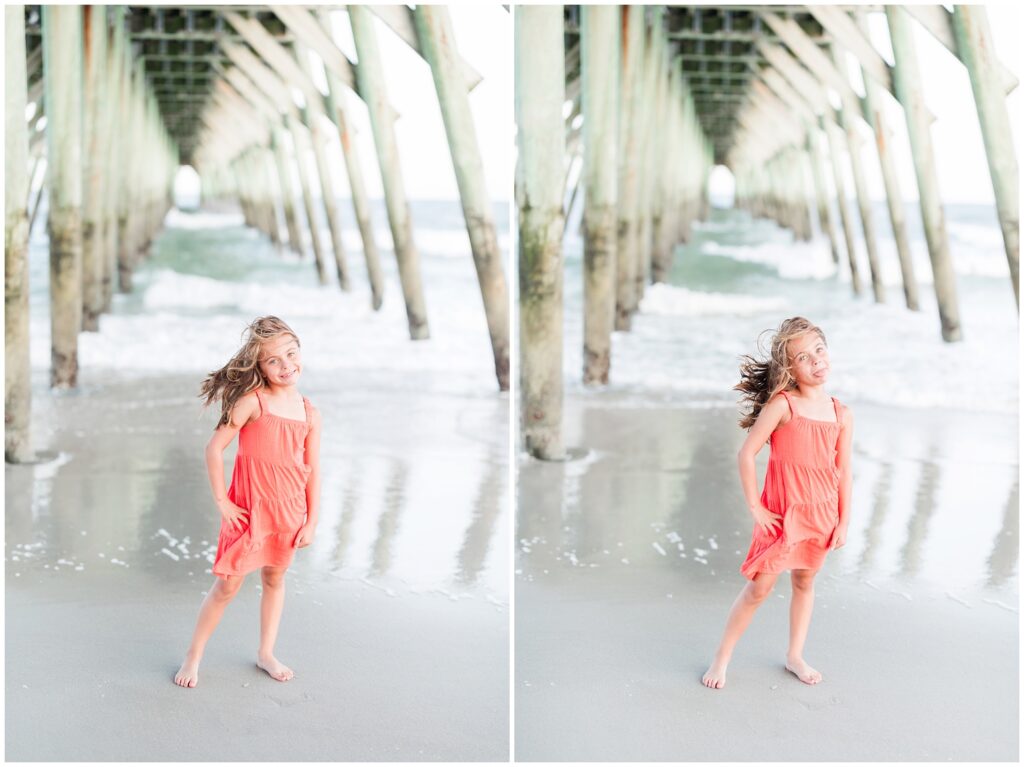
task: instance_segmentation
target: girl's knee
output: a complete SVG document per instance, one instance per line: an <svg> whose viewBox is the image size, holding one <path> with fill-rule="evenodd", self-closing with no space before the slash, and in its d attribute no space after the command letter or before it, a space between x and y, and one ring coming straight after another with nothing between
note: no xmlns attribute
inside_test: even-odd
<svg viewBox="0 0 1024 767"><path fill-rule="evenodd" d="M791 572L791 580L792 586L795 591L806 591L812 589L817 570L795 570Z"/></svg>
<svg viewBox="0 0 1024 767"><path fill-rule="evenodd" d="M286 570L286 568L280 568L264 567L261 571L262 584L266 588L278 588L283 586Z"/></svg>
<svg viewBox="0 0 1024 767"><path fill-rule="evenodd" d="M239 576L226 576L228 577L218 578L214 588L214 596L224 601L229 601L236 595L242 584L243 578Z"/></svg>
<svg viewBox="0 0 1024 767"><path fill-rule="evenodd" d="M746 596L749 601L756 604L763 602L771 593L773 588L774 582L754 581L748 584Z"/></svg>

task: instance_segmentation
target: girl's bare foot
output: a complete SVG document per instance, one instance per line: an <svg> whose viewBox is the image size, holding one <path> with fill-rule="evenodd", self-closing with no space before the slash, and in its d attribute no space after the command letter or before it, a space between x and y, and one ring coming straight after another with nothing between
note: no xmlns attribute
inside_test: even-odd
<svg viewBox="0 0 1024 767"><path fill-rule="evenodd" d="M260 656L256 664L260 668L265 671L273 678L278 681L287 681L293 678L294 672L289 668L276 659L272 654L268 656Z"/></svg>
<svg viewBox="0 0 1024 767"><path fill-rule="evenodd" d="M175 684L184 687L196 687L198 680L198 669L200 658L193 659L187 656L174 678Z"/></svg>
<svg viewBox="0 0 1024 767"><path fill-rule="evenodd" d="M722 664L714 661L702 678L702 683L707 687L713 689L720 689L725 686L726 678L726 670L727 664Z"/></svg>
<svg viewBox="0 0 1024 767"><path fill-rule="evenodd" d="M799 679L806 684L813 685L819 683L822 679L822 674L808 664L801 658L788 659L785 665L786 669L793 673Z"/></svg>

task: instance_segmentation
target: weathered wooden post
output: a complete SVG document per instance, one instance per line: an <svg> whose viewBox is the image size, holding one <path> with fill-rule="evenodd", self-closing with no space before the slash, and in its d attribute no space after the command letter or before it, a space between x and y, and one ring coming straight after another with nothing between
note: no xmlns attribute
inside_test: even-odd
<svg viewBox="0 0 1024 767"><path fill-rule="evenodd" d="M343 109L340 105L344 95L332 74L328 72L328 82L332 83L328 97L328 103L338 130L343 156L345 162L354 214L360 234L371 293L371 304L374 310L379 310L382 305L385 287L378 249L373 231L370 201L365 188L358 152L355 143L355 132L351 130Z"/></svg>
<svg viewBox="0 0 1024 767"><path fill-rule="evenodd" d="M653 132L651 144L651 201L652 213L650 229L650 255L646 283L652 284L661 280L668 257L665 251L665 230L669 216L667 209L667 177L669 170L670 144L679 140L678 135L668 135L666 129L670 118L671 78L666 41L659 44L656 64L658 68L655 112L654 117L656 124L661 127Z"/></svg>
<svg viewBox="0 0 1024 767"><path fill-rule="evenodd" d="M853 105L842 98L843 103L837 112L839 126L845 133L860 216L871 277L874 300L879 303L885 302L885 294L880 267L872 213L869 196L861 162L860 150L861 140L856 131L855 122L855 110ZM832 46L832 59L841 75L846 68L841 63L842 53L837 47Z"/></svg>
<svg viewBox="0 0 1024 767"><path fill-rule="evenodd" d="M893 68L893 82L898 99L904 108L914 163L925 234L932 266L943 339L948 342L962 339L954 273L951 262L943 211L938 192L939 186L935 168L929 121L924 103L910 21L905 10L899 6L885 6L895 64Z"/></svg>
<svg viewBox="0 0 1024 767"><path fill-rule="evenodd" d="M283 243L277 212L277 205L276 201L279 193L278 185L275 181L276 175L276 170L272 151L263 146L259 152L263 178L265 179L271 240L279 254Z"/></svg>
<svg viewBox="0 0 1024 767"><path fill-rule="evenodd" d="M307 98L302 114L303 121L309 131L314 156L320 182L321 191L335 259L335 265L340 289L346 292L350 290L347 265L343 242L340 218L338 213L336 196L330 168L327 161L325 141L326 141L320 121L324 115L322 101L315 98ZM296 43L293 51L300 68L310 78L311 76L307 49L300 43Z"/></svg>
<svg viewBox="0 0 1024 767"><path fill-rule="evenodd" d="M497 379L501 392L509 389L509 312L507 286L483 173L483 163L478 145L460 59L457 55L453 30L447 9L443 6L418 4L413 12L421 52L431 67L451 153L489 330Z"/></svg>
<svg viewBox="0 0 1024 767"><path fill-rule="evenodd" d="M564 157L564 133L561 110L564 99L564 38L562 6L515 6L515 101L518 153L516 173L516 194L519 217L519 268L521 413L524 447L534 458L559 461L565 457L562 432L563 386L562 382L563 262L561 239L564 223L560 191Z"/></svg>
<svg viewBox="0 0 1024 767"><path fill-rule="evenodd" d="M404 189L393 122L393 114L388 103L386 87L371 13L366 7L350 4L348 11L359 62L356 74L360 92L366 100L375 141L385 199L406 307L410 338L416 340L429 338L429 330L417 252L413 240L409 208Z"/></svg>
<svg viewBox="0 0 1024 767"><path fill-rule="evenodd" d="M78 381L77 338L81 330L82 294L82 15L80 6L44 6L42 10L42 32L47 120L49 204L51 342L51 384L55 387L74 387Z"/></svg>
<svg viewBox="0 0 1024 767"><path fill-rule="evenodd" d="M653 19L649 31L650 43L645 52L643 99L642 108L649 119L642 120L643 131L638 161L641 165L640 178L638 235L639 241L637 251L638 261L635 275L633 301L630 309L631 313L637 312L648 283L651 271L652 240L655 190L654 185L658 160L654 151L658 109L661 98L660 90L665 34L663 23L664 7L653 5Z"/></svg>
<svg viewBox="0 0 1024 767"><path fill-rule="evenodd" d="M968 70L980 122L996 203L1015 299L1019 308L1019 171L1005 98L1003 92L985 7L981 5L953 5L953 24L959 57Z"/></svg>
<svg viewBox="0 0 1024 767"><path fill-rule="evenodd" d="M621 34L620 123L618 155L618 232L616 250L616 297L615 330L630 331L635 288L638 244L639 168L636 160L640 143L640 128L641 94L645 32L644 6L640 5L621 6Z"/></svg>
<svg viewBox="0 0 1024 767"><path fill-rule="evenodd" d="M370 205L363 178L355 132L350 127L344 109L345 94L337 77L329 67L325 67L328 86L326 101L328 115L337 128L349 181L349 186L355 217L360 234L371 292L371 302L374 310L379 310L383 303L384 281L381 270L379 253L373 231ZM329 20L325 12L317 9L316 14L323 29L329 31Z"/></svg>
<svg viewBox="0 0 1024 767"><path fill-rule="evenodd" d="M830 249L834 263L839 264L839 253L834 221L831 214L828 202L828 191L825 185L825 179L822 166L820 139L814 126L810 122L807 126L807 147L811 161L812 173L816 194L817 207L820 226L829 239Z"/></svg>
<svg viewBox="0 0 1024 767"><path fill-rule="evenodd" d="M833 121L833 115L827 113L821 124L829 143L828 153L831 160L839 211L844 234L851 275L851 284L854 295L858 295L862 292L854 245L853 225L851 219L839 158L840 139L837 135L838 128Z"/></svg>
<svg viewBox="0 0 1024 767"><path fill-rule="evenodd" d="M104 240L101 288L102 298L102 311L110 311L118 275L119 231L118 221L121 180L123 174L121 153L122 149L118 141L108 139L103 146L106 178L103 185L103 200L102 207ZM105 69L105 97L103 130L111 137L121 111L121 103L124 96L123 68L125 41L125 6L114 6L112 10L112 38L108 47Z"/></svg>
<svg viewBox="0 0 1024 767"><path fill-rule="evenodd" d="M104 203L103 188L106 178L104 144L110 134L102 131L103 116L106 110L106 96L103 73L106 62L107 50L106 6L86 5L83 9L84 58L85 62L83 122L84 130L83 174L85 181L82 238L83 303L82 330L96 331L103 304L102 287L104 256L103 207Z"/></svg>
<svg viewBox="0 0 1024 767"><path fill-rule="evenodd" d="M136 174L134 153L136 132L135 128L137 108L136 85L132 72L130 53L126 46L123 50L122 69L122 84L119 121L123 131L121 171L118 187L118 287L120 292L132 292L132 273L136 240L134 229L135 217L132 207L137 203L135 178Z"/></svg>
<svg viewBox="0 0 1024 767"><path fill-rule="evenodd" d="M10 463L26 462L33 458L30 427L31 404L28 255L28 218L26 199L29 191L28 162L28 141L26 121L27 85L24 18L24 5L5 6L5 212L5 460Z"/></svg>
<svg viewBox="0 0 1024 767"><path fill-rule="evenodd" d="M277 165L277 173L282 195L283 208L289 240L289 247L301 257L305 255L295 207L291 174L286 155L285 140L283 128L278 124L272 128L272 134L271 145Z"/></svg>
<svg viewBox="0 0 1024 767"><path fill-rule="evenodd" d="M913 265L906 225L906 219L902 196L891 150L889 133L882 108L882 90L861 64L861 71L865 92L862 104L863 114L874 134L892 229L901 270L904 297L907 308L914 311L919 310L918 288ZM867 21L863 13L858 13L858 20L862 33L868 34Z"/></svg>
<svg viewBox="0 0 1024 767"><path fill-rule="evenodd" d="M615 6L581 6L581 73L582 83L584 204L583 220L584 238L584 343L583 380L585 384L607 384L609 377L612 333L615 313L615 281L617 222L617 158L618 128L619 8Z"/></svg>
<svg viewBox="0 0 1024 767"><path fill-rule="evenodd" d="M289 113L284 120L291 133L303 202L310 232L312 248L319 282L322 286L327 284L325 260L319 232L318 219L310 186L309 172L306 163L306 149L298 119L294 114Z"/></svg>
<svg viewBox="0 0 1024 767"><path fill-rule="evenodd" d="M675 246L677 242L679 206L678 191L680 180L675 164L680 151L680 143L687 140L679 120L681 98L678 89L678 68L673 66L668 68L664 106L665 114L661 148L662 157L658 175L659 201L658 223L655 229L651 282L666 282L671 270Z"/></svg>

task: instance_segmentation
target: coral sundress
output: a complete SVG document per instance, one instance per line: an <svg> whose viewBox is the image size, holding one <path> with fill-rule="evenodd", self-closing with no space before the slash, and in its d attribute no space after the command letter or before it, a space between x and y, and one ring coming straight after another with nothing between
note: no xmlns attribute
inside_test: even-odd
<svg viewBox="0 0 1024 767"><path fill-rule="evenodd" d="M260 416L240 429L239 440L228 497L233 503L249 511L248 524L234 529L222 519L217 551L212 570L216 576L244 575L264 566L288 567L294 555L294 540L304 522L307 510L306 487L311 469L304 459L306 438L311 428L313 405L303 396L306 420L284 418L268 412L261 391L256 392L260 407Z"/></svg>
<svg viewBox="0 0 1024 767"><path fill-rule="evenodd" d="M773 432L770 438L770 453L761 503L770 510L782 516L782 529L772 528L772 532L766 534L760 526L755 524L750 548L740 572L750 580L758 573L780 573L790 569L818 569L822 565L838 521L839 470L836 462L842 418L842 405L833 397L836 422L809 419L795 413L789 395L783 390L792 418Z"/></svg>

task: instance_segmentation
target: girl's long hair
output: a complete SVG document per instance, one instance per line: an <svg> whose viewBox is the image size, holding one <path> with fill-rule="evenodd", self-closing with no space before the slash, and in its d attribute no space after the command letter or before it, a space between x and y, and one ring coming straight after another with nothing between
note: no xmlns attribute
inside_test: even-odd
<svg viewBox="0 0 1024 767"><path fill-rule="evenodd" d="M758 336L758 351L763 359L758 359L750 355L741 356L740 370L741 380L733 389L744 393L740 400L741 407L750 407L749 411L742 414L738 425L748 430L756 421L764 405L781 391L794 389L797 383L791 374L791 363L786 346L790 341L808 333L817 333L823 343L827 344L823 331L803 317L793 317L782 322L777 330L766 330ZM764 350L763 339L768 333L773 333L768 351Z"/></svg>
<svg viewBox="0 0 1024 767"><path fill-rule="evenodd" d="M276 316L264 316L256 319L243 331L243 344L225 366L208 374L202 383L199 396L205 407L216 401L221 400L221 416L215 429L229 423L231 410L241 397L267 384L258 364L262 345L283 335L291 335L299 343L298 337L288 325Z"/></svg>

